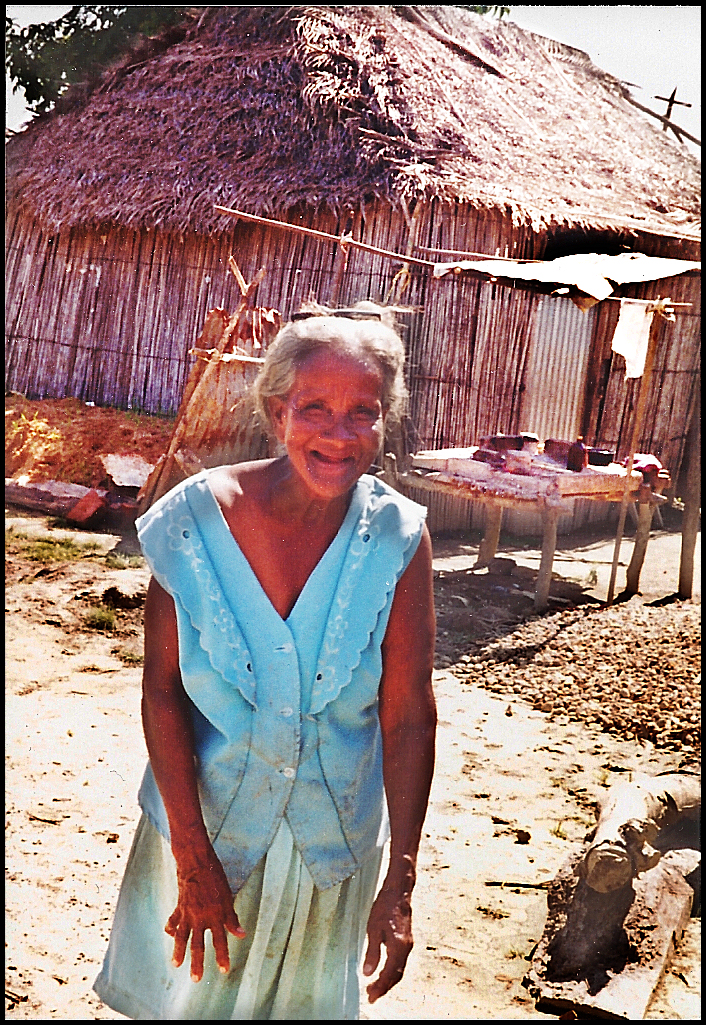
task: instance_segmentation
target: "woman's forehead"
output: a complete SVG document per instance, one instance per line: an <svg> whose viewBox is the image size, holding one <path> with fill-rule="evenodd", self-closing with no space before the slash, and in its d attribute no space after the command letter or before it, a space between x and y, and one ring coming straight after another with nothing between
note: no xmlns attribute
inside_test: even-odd
<svg viewBox="0 0 706 1025"><path fill-rule="evenodd" d="M339 388L343 383L374 390L379 393L382 389L383 377L382 369L373 356L358 350L342 350L322 349L308 355L298 362L295 371L293 390L323 387Z"/></svg>

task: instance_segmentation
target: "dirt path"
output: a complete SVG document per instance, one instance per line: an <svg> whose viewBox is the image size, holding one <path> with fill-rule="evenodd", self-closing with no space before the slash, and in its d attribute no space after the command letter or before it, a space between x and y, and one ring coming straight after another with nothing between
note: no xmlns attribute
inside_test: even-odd
<svg viewBox="0 0 706 1025"><path fill-rule="evenodd" d="M10 517L16 539L9 545L6 599L6 729L7 827L6 1004L8 1019L109 1020L123 1017L102 1006L90 988L104 954L116 896L138 815L135 798L146 756L139 719L141 626L139 600L147 586L147 570L126 555L106 561L104 556L122 540L118 536L69 534L74 544L97 543L97 551L47 565L30 561L31 542L16 538L18 532L58 538L67 532L47 531L44 518ZM403 984L363 1014L367 1020L531 1019L552 1017L537 1011L521 985L530 951L541 935L546 909L544 890L533 885L550 880L593 822L591 803L614 779L631 770L654 772L678 768L685 752L611 736L568 716L536 710L530 702L478 687L482 674L469 673L459 636L477 653L496 629L508 636L525 614L510 598L518 589L488 580L473 601L460 589L468 545L437 545L441 652L435 681L440 717L437 769L422 850L415 902L416 946ZM681 949L648 1015L656 1019L699 1019L698 948L700 919L693 919ZM699 604L678 609L686 631ZM100 606L104 611L103 632L88 626ZM591 595L584 585L572 584L563 566L564 586ZM518 566L533 556L527 551L510 553Z"/></svg>

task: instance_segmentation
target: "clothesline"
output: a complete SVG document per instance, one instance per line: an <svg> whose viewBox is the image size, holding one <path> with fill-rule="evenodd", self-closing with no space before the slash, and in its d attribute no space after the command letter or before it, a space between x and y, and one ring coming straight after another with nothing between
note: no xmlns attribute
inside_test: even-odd
<svg viewBox="0 0 706 1025"><path fill-rule="evenodd" d="M607 296L605 300L621 302L638 303L648 305L653 305L660 302L663 306L675 307L692 307L693 303L677 302L673 302L669 299L642 299L614 296Z"/></svg>
<svg viewBox="0 0 706 1025"><path fill-rule="evenodd" d="M349 234L336 235L307 227L260 216L215 204L214 208L216 212L243 220L279 228L308 236L338 243L343 247L351 246L374 254L383 256L404 263L412 263L416 265L434 268L437 264L435 262L405 254L398 253L370 245L356 240ZM502 261L506 258L490 254L474 253L468 252L459 255L478 257L484 260L495 260ZM435 250L422 247L415 247L420 251L440 254L453 252L449 250ZM541 263L544 261L522 260L522 263Z"/></svg>

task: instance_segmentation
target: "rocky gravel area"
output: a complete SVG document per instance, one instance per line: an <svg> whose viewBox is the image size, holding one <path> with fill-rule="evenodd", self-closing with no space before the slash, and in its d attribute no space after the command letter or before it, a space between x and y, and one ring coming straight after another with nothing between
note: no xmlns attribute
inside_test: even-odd
<svg viewBox="0 0 706 1025"><path fill-rule="evenodd" d="M496 693L523 699L552 718L563 718L588 724L627 740L649 741L658 747L680 752L682 768L700 764L700 604L692 600L646 603L637 595L629 601L609 607L580 606L525 621L510 632L484 643L448 668L462 679Z"/></svg>

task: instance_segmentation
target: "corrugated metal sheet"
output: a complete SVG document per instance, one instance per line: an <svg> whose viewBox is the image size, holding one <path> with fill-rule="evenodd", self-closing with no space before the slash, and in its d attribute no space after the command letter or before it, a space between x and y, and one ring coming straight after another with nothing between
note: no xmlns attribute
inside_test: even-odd
<svg viewBox="0 0 706 1025"><path fill-rule="evenodd" d="M572 439L581 433L581 422L591 341L596 322L595 307L584 313L567 298L541 297L535 306L524 391L521 405L520 430L538 433L541 440L548 438Z"/></svg>

